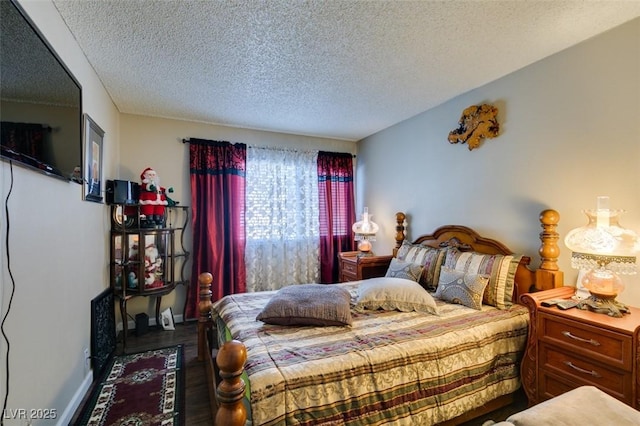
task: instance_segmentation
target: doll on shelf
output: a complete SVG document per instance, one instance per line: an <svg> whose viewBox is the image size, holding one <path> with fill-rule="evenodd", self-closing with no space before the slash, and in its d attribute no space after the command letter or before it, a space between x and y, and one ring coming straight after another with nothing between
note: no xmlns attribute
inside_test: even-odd
<svg viewBox="0 0 640 426"><path fill-rule="evenodd" d="M159 185L159 178L154 169L148 167L141 173L141 182L139 199L140 209L140 223L142 227L151 228L164 226L164 221L165 207L169 204L167 198L166 193L173 193L173 188L164 188Z"/></svg>
<svg viewBox="0 0 640 426"><path fill-rule="evenodd" d="M152 244L145 247L145 288L147 289L161 287L165 284L162 279L163 274L162 265L162 259L159 255L158 249Z"/></svg>

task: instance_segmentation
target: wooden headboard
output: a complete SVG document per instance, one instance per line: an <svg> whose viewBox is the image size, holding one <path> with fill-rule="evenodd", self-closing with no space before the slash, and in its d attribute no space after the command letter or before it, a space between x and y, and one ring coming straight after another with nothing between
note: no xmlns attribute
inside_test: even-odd
<svg viewBox="0 0 640 426"><path fill-rule="evenodd" d="M563 273L559 269L557 263L559 251L557 244L559 236L556 230L559 219L559 212L549 209L541 212L539 219L543 230L540 234L541 245L539 251L541 258L541 265L536 269L530 269L531 257L523 256L516 272L513 302L519 301L519 296L525 293L555 288L563 285ZM435 248L455 247L462 251L473 251L488 254L512 255L513 251L503 244L496 240L480 236L477 232L465 226L455 225L445 225L435 230L432 234L422 235L411 242L415 244L420 244ZM400 212L396 214L396 246L393 251L394 257L406 237L404 224L406 217L405 213Z"/></svg>

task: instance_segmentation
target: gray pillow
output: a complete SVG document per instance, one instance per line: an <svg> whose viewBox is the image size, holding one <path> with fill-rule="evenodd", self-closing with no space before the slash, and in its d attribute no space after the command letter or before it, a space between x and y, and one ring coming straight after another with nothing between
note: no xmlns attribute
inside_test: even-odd
<svg viewBox="0 0 640 426"><path fill-rule="evenodd" d="M404 261L396 258L392 258L391 262L387 270L385 277L400 278L406 279L414 281L418 281L422 273L423 269L422 265L414 263Z"/></svg>
<svg viewBox="0 0 640 426"><path fill-rule="evenodd" d="M351 297L349 291L339 286L320 284L299 284L285 287L277 291L258 315L256 319L269 324L284 325L344 326L342 325L351 325L352 321L350 309L350 301Z"/></svg>
<svg viewBox="0 0 640 426"><path fill-rule="evenodd" d="M435 297L448 302L459 304L478 310L482 310L482 303L484 291L488 284L490 276L478 274L469 274L465 272L452 269L443 266L440 272L439 281Z"/></svg>

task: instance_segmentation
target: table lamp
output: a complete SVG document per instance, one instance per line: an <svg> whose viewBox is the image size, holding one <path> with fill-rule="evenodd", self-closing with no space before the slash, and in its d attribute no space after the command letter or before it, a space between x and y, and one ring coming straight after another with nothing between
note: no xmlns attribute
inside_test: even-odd
<svg viewBox="0 0 640 426"><path fill-rule="evenodd" d="M617 295L624 290L624 285L618 274L631 275L637 273L636 256L640 247L640 242L636 233L620 226L618 217L625 211L609 209L609 196L599 196L597 200L597 209L583 211L588 217L589 223L585 226L570 230L565 239L565 244L572 252L571 264L573 268L588 271L584 274L581 284L590 292L590 297L579 302L578 307L582 309L587 309L614 317L621 317L630 311L627 307L616 300Z"/></svg>
<svg viewBox="0 0 640 426"><path fill-rule="evenodd" d="M363 213L362 220L353 224L352 229L355 235L354 239L358 242L358 256L373 256L371 241L375 241L375 236L379 228L377 224L370 220L370 215L366 206Z"/></svg>

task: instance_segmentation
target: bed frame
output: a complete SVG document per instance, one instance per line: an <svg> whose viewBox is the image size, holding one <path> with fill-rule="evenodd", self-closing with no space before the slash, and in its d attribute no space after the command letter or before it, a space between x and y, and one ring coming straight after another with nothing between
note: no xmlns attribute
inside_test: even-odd
<svg viewBox="0 0 640 426"><path fill-rule="evenodd" d="M247 356L246 349L242 343L234 340L223 344L219 350L215 349L215 326L211 318L211 289L212 275L206 272L199 275L199 307L200 315L198 325L198 360L205 361L212 414L216 425L240 426L245 424L247 417L246 410L242 402L245 391L245 383L241 377ZM520 296L526 293L556 288L563 285L563 273L559 269L557 263L559 252L557 243L559 236L556 230L559 219L558 211L549 209L541 212L539 219L543 230L540 234L541 245L538 252L542 261L536 270L529 267L531 259L523 256L516 273L513 301L520 303ZM438 228L433 234L420 236L412 242L436 248L441 247L456 247L464 251L475 251L483 253L508 255L514 253L503 244L495 240L483 237L468 227L456 225L448 225ZM469 412L446 423L452 425L467 421L513 403L515 399L515 394L509 394L491 401L478 409ZM394 257L405 239L405 214L400 212L396 214L396 246L393 250Z"/></svg>

